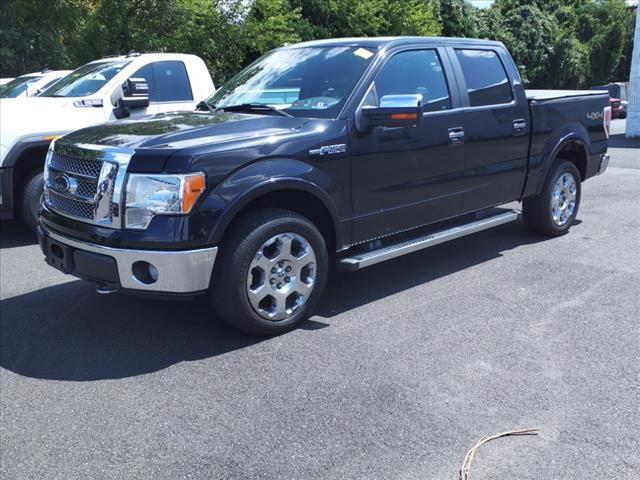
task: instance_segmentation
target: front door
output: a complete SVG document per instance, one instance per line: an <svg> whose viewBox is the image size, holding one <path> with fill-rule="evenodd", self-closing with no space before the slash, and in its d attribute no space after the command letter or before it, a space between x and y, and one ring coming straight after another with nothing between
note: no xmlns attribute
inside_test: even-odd
<svg viewBox="0 0 640 480"><path fill-rule="evenodd" d="M442 52L437 49L411 49L392 54L378 73L364 103L377 105L383 96L397 94L419 94L423 96L424 116L422 125L417 127L383 128L379 127L368 133L361 133L352 129L350 136L350 147L352 162L353 237L356 243L456 216L461 212L463 194L464 142L459 133L463 131L464 117L458 105L457 96L451 96L453 80L448 64L441 62Z"/></svg>

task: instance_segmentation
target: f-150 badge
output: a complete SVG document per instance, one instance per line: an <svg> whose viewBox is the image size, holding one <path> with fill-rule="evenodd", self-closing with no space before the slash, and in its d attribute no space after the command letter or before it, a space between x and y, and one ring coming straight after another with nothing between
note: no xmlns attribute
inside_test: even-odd
<svg viewBox="0 0 640 480"><path fill-rule="evenodd" d="M325 155L345 153L347 150L346 144L335 144L337 145L321 146L320 148L309 150L309 155L318 155L322 156Z"/></svg>

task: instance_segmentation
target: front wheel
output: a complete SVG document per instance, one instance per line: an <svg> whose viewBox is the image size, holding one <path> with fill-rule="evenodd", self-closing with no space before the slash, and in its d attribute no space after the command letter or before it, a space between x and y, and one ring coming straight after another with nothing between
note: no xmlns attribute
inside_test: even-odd
<svg viewBox="0 0 640 480"><path fill-rule="evenodd" d="M274 335L290 330L306 319L321 296L327 277L328 257L324 239L313 223L303 216L291 211L270 208L257 210L241 217L231 226L222 243L211 287L211 297L215 308L224 321L247 333L255 335Z"/></svg>
<svg viewBox="0 0 640 480"><path fill-rule="evenodd" d="M36 230L38 222L38 212L42 197L44 188L44 174L41 171L30 178L24 188L20 202L20 213L22 222L32 231Z"/></svg>
<svg viewBox="0 0 640 480"><path fill-rule="evenodd" d="M581 196L581 180L580 173L572 162L565 160L560 160L554 166L548 175L540 194L523 200L523 217L527 226L536 233L551 236L558 236L566 233L574 222L578 212Z"/></svg>

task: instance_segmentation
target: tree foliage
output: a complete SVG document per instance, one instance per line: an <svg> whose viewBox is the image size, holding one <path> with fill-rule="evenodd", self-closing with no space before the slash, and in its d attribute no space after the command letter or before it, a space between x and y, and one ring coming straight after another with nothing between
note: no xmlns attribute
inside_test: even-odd
<svg viewBox="0 0 640 480"><path fill-rule="evenodd" d="M478 10L465 0L110 0L2 0L0 4L0 76L13 76L43 68L71 68L103 56L136 51L173 51L194 53L202 57L209 67L217 84L263 53L284 43L332 37L404 35L479 37L501 40L507 45L521 69L523 76L531 86L572 88L621 79L628 71L633 17L625 7L623 0L496 0L490 9Z"/></svg>
<svg viewBox="0 0 640 480"><path fill-rule="evenodd" d="M492 6L480 16L482 36L503 41L510 50L522 71L523 77L530 86L552 88L578 88L624 79L616 76L619 71L619 65L624 62L625 42L629 40L628 33L629 25L627 11L623 0L497 0Z"/></svg>

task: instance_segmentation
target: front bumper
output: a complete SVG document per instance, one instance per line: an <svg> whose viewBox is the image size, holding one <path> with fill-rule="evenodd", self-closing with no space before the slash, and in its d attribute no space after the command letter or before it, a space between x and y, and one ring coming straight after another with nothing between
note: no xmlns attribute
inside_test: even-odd
<svg viewBox="0 0 640 480"><path fill-rule="evenodd" d="M217 253L218 247L178 251L136 250L108 247L67 238L40 225L38 229L39 242L48 264L64 272L97 283L102 289L113 290L123 289L132 291L165 294L193 294L200 293L208 289ZM150 265L156 270L150 275Z"/></svg>
<svg viewBox="0 0 640 480"><path fill-rule="evenodd" d="M600 175L605 172L608 167L610 159L610 158L609 154L602 154L601 157L600 163L597 174Z"/></svg>

